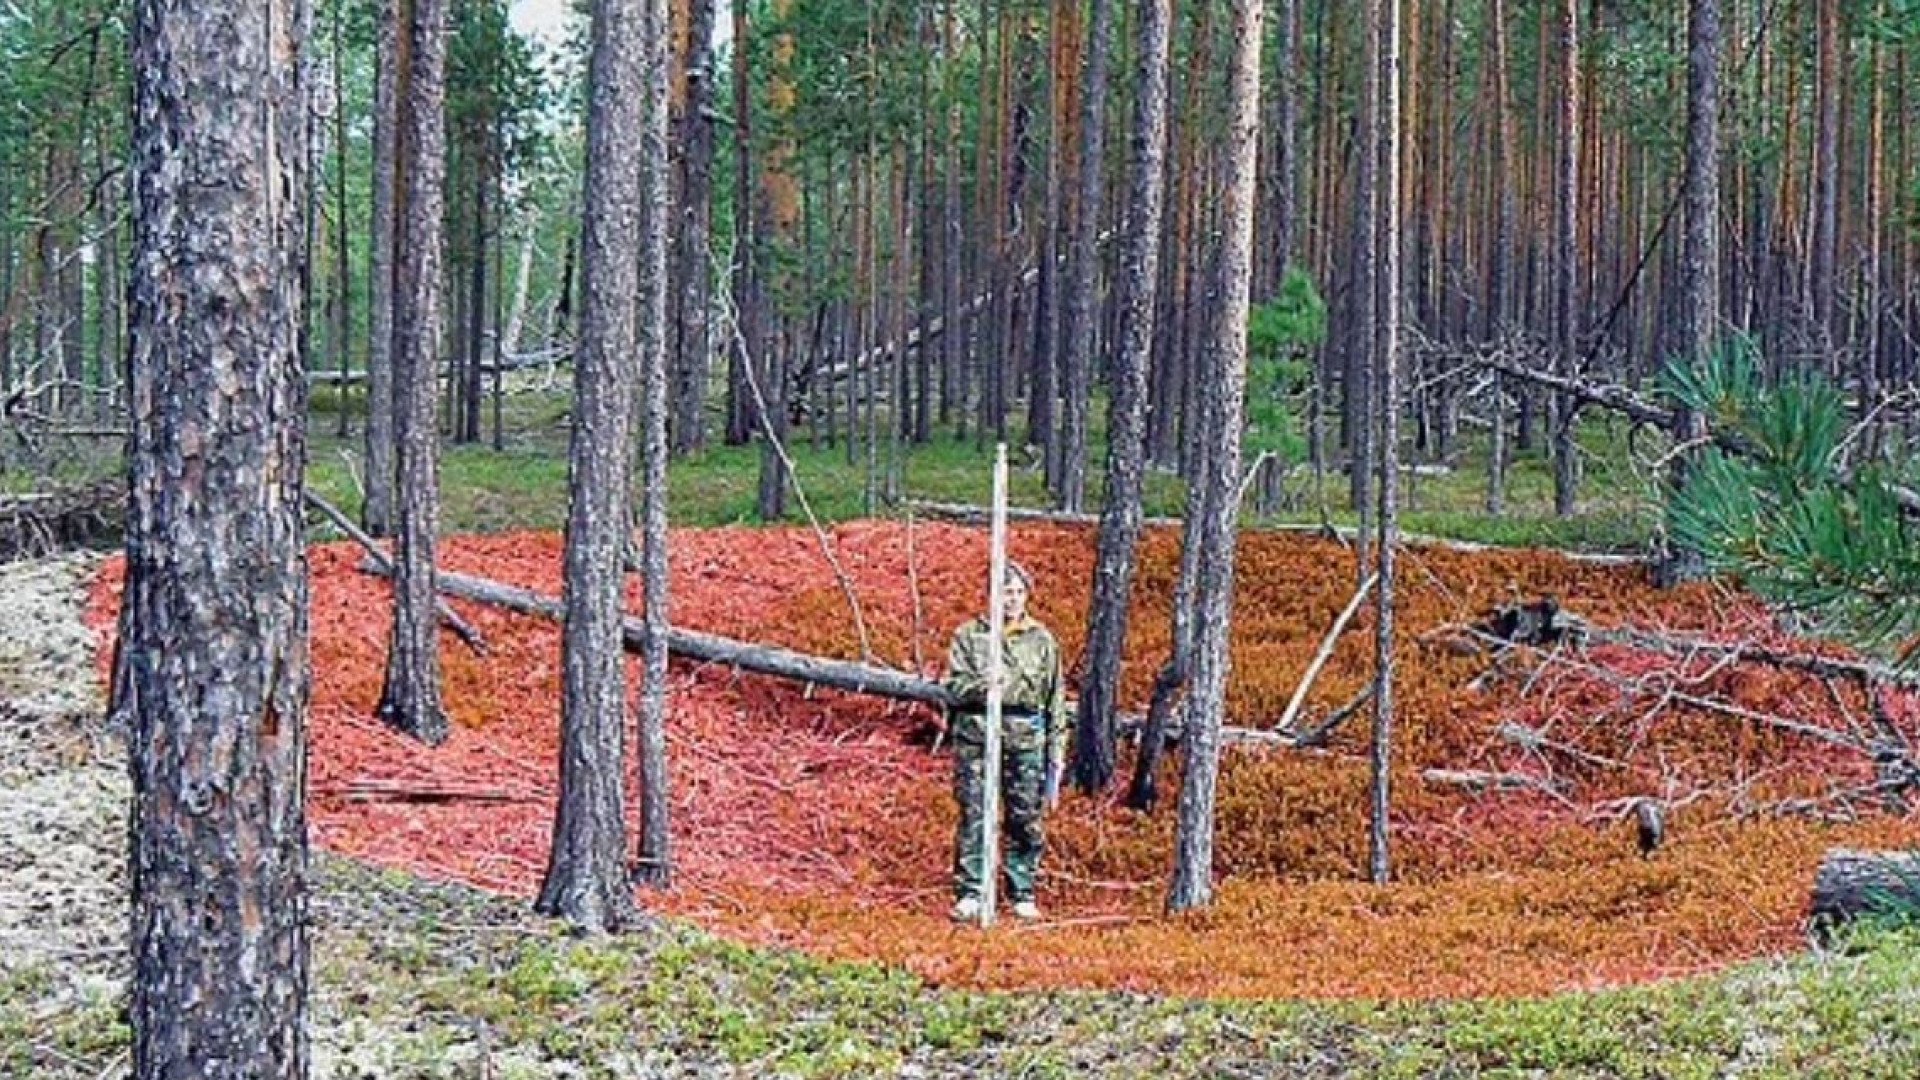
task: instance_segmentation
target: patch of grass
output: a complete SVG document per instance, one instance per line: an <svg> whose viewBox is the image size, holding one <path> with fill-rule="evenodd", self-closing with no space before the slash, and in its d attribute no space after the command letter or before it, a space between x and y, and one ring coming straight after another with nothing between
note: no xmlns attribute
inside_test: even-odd
<svg viewBox="0 0 1920 1080"><path fill-rule="evenodd" d="M911 1066L922 1075L1159 1076L1704 1078L1725 1076L1890 1078L1920 1075L1920 1027L1907 1022L1920 1002L1920 932L1866 927L1850 935L1847 950L1756 962L1713 976L1647 987L1528 1000L1428 1004L1184 1001L1114 993L996 994L935 989L909 975L868 965L829 963L781 951L748 948L670 923L623 937L578 940L523 915L524 928L441 950L427 971L385 966L377 949L353 972L322 966L326 979L372 988L366 1008L377 1024L413 1024L415 1040L440 1030L443 1046L479 1026L493 1030L497 1060L533 1061L605 1076L623 1053L698 1073L816 1077L895 1075ZM335 867L326 888L355 892L361 871ZM337 932L323 935L320 953L333 953Z"/></svg>
<svg viewBox="0 0 1920 1080"><path fill-rule="evenodd" d="M1444 472L1404 477L1406 530L1493 544L1612 551L1643 550L1655 524L1650 487L1629 465L1625 429L1604 416L1590 416L1580 431L1583 466L1580 513L1562 520L1552 513L1552 470L1542 449L1515 454L1508 473L1507 512L1497 518L1484 514L1486 436L1465 432ZM556 529L564 522L567 478L567 401L562 391L509 396L502 450L482 443L441 448L442 529L449 532L489 532L523 528ZM670 513L675 524L693 526L755 524L760 446L728 446L717 443L674 461L670 471ZM871 485L866 447L822 442L803 429L792 434L788 449L808 500L822 521L833 522L894 513L885 500L892 451L883 445L874 457ZM907 498L982 504L990 497L991 451L942 429L927 443L900 447L898 492ZM333 415L316 411L310 432L309 483L341 506L357 505L362 452L359 432L342 441L335 436ZM1012 446L1011 499L1016 505L1045 506L1051 503L1034 451ZM1144 502L1149 515L1178 515L1184 506L1184 486L1177 475L1149 469ZM1296 523L1318 520L1320 494L1301 467L1287 481L1293 508L1270 519ZM1104 482L1104 409L1095 403L1088 480L1088 504L1097 508ZM1336 523L1354 524L1345 475L1332 473L1323 484L1328 513ZM789 521L804 519L797 499L789 497Z"/></svg>

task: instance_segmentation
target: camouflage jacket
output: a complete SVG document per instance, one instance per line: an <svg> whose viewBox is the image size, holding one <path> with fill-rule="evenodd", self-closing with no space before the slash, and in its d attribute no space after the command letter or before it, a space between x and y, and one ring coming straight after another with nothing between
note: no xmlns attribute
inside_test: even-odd
<svg viewBox="0 0 1920 1080"><path fill-rule="evenodd" d="M1072 721L1066 705L1059 646L1049 630L1029 617L1006 627L1003 648L1003 707L1044 712L1047 724L1047 747L1054 761L1062 761ZM990 626L983 616L963 624L955 633L949 652L946 687L962 704L956 708L956 738L967 735L962 727L970 718L976 726L985 702Z"/></svg>

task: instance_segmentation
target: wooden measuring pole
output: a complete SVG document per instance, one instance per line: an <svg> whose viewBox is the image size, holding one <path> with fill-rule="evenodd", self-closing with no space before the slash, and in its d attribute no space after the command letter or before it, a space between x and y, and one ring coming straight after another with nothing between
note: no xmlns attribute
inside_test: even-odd
<svg viewBox="0 0 1920 1080"><path fill-rule="evenodd" d="M997 445L993 479L989 605L989 627L983 769L982 847L983 867L979 924L984 928L992 926L996 916L999 867L999 838L1001 814L1002 738L1001 727L1003 702L1005 621L1003 608L1007 558L1006 512L1008 470L1005 443Z"/></svg>

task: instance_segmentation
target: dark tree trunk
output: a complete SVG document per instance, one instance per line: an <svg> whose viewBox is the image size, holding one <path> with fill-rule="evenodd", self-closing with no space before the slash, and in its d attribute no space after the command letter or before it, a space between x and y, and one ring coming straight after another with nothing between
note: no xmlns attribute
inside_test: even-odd
<svg viewBox="0 0 1920 1080"><path fill-rule="evenodd" d="M470 199L470 261L466 311L465 365L462 369L458 396L456 442L471 444L480 442L483 366L487 353L489 209L493 149L490 145L492 124L487 124L487 132L473 138L471 147L479 159L469 165L473 175Z"/></svg>
<svg viewBox="0 0 1920 1080"><path fill-rule="evenodd" d="M134 6L132 31L134 218L130 367L134 423L130 449L124 658L130 675L129 765L134 786L130 826L132 1075L140 1080L296 1078L306 1075L305 730L309 692L308 609L302 504L306 383L297 353L308 135L300 58L311 18L303 0L271 5L142 1Z"/></svg>
<svg viewBox="0 0 1920 1080"><path fill-rule="evenodd" d="M1688 150L1683 194L1684 218L1680 278L1683 363L1705 362L1715 347L1719 316L1719 160L1718 77L1720 42L1720 0L1690 0L1688 91ZM1669 586L1704 577L1706 569L1702 554L1682 544L1671 529L1657 579ZM1692 442L1705 433L1702 419L1686 408L1676 408L1672 436L1676 446ZM1698 455L1684 452L1674 458L1669 479L1676 494L1684 490Z"/></svg>
<svg viewBox="0 0 1920 1080"><path fill-rule="evenodd" d="M1093 0L1081 132L1084 142L1080 155L1065 304L1065 325L1060 505L1065 510L1079 512L1085 499L1089 407L1092 395L1092 354L1095 335L1098 263L1096 241L1100 229L1105 120L1112 17L1112 4L1105 0Z"/></svg>
<svg viewBox="0 0 1920 1080"><path fill-rule="evenodd" d="M668 388L666 322L668 279L664 215L645 214L639 256L642 498L642 577L644 612L643 673L639 718L640 832L636 880L662 888L671 883L669 783L665 726L665 695L669 633L668 550ZM666 0L645 0L651 32L647 42L645 129L641 143L644 206L665 206L668 180L667 54L665 48Z"/></svg>
<svg viewBox="0 0 1920 1080"><path fill-rule="evenodd" d="M1146 0L1138 10L1137 51L1138 77L1131 145L1129 203L1119 283L1120 328L1116 338L1109 416L1107 479L1086 644L1087 668L1080 695L1074 773L1076 784L1089 793L1107 788L1115 772L1115 711L1142 511L1148 366L1153 336L1164 179L1171 0Z"/></svg>
<svg viewBox="0 0 1920 1080"><path fill-rule="evenodd" d="M702 447L705 441L704 405L711 357L709 330L710 284L712 280L710 234L714 132L715 73L712 40L715 18L715 0L691 0L682 111L678 121L680 150L677 206L680 224L673 237L677 314L673 321L672 364L674 379L673 450L684 453Z"/></svg>
<svg viewBox="0 0 1920 1080"><path fill-rule="evenodd" d="M1814 198L1808 278L1808 300L1814 323L1815 339L1832 376L1838 376L1836 352L1841 336L1835 323L1836 279L1838 255L1838 209L1842 179L1839 163L1842 67L1841 63L1840 0L1817 0L1816 49L1817 53L1815 137L1811 181Z"/></svg>
<svg viewBox="0 0 1920 1080"><path fill-rule="evenodd" d="M1200 470L1205 480L1198 516L1201 525L1199 573L1195 589L1194 662L1184 730L1183 779L1174 877L1167 902L1171 911L1205 907L1211 903L1214 821L1220 735L1227 685L1240 457L1246 375L1246 346L1259 109L1262 0L1234 0L1222 195L1219 294L1212 308L1204 354L1209 357L1210 423L1204 435Z"/></svg>
<svg viewBox="0 0 1920 1080"><path fill-rule="evenodd" d="M1554 340L1556 361L1564 378L1577 378L1577 303L1576 240L1578 224L1580 140L1578 0L1562 0L1560 13L1561 89L1554 240ZM1576 438L1579 404L1563 394L1555 398L1551 427L1555 511L1563 519L1574 513L1577 483Z"/></svg>
<svg viewBox="0 0 1920 1080"><path fill-rule="evenodd" d="M646 101L642 98L650 28L643 17L649 0L596 0L592 14L587 157L582 226L581 334L576 348L564 562L566 614L562 643L563 686L559 797L549 861L536 908L594 933L619 928L633 920L634 904L625 866L625 718L627 686L621 636L624 596L621 568L630 517L629 474L634 397L633 356L637 348L636 313L644 193L630 154L641 141Z"/></svg>
<svg viewBox="0 0 1920 1080"><path fill-rule="evenodd" d="M443 742L449 732L442 702L434 586L438 498L435 372L441 355L440 296L445 136L443 107L448 15L446 0L403 0L412 17L400 29L405 92L399 96L399 220L396 228L393 353L398 493L393 626L379 716L392 727L430 744Z"/></svg>
<svg viewBox="0 0 1920 1080"><path fill-rule="evenodd" d="M731 285L733 313L732 339L728 344L728 379L726 401L725 443L743 446L752 436L756 418L747 365L759 362L762 343L757 340L757 264L750 88L747 74L751 27L748 5L743 3L733 6L733 29L735 117L734 253Z"/></svg>
<svg viewBox="0 0 1920 1080"><path fill-rule="evenodd" d="M398 95L407 74L400 70L399 23L402 12L409 9L409 0L382 0L379 17L373 125L372 206L370 229L367 418L365 433L366 470L361 523L370 534L383 538L392 532L394 520L395 436L396 431L393 388L394 246L397 207L398 129Z"/></svg>

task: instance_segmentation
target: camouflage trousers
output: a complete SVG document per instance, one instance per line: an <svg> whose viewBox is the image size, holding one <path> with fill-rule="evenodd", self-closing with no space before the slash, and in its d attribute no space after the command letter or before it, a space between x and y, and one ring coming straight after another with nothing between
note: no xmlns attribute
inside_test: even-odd
<svg viewBox="0 0 1920 1080"><path fill-rule="evenodd" d="M1044 722L1037 717L1003 717L1001 787L1003 868L1007 882L1006 899L1012 902L1032 899L1044 838L1042 819L1045 760ZM985 859L980 840L984 800L985 755L980 718L966 716L954 725L954 794L960 808L953 869L954 891L958 898L981 896Z"/></svg>

